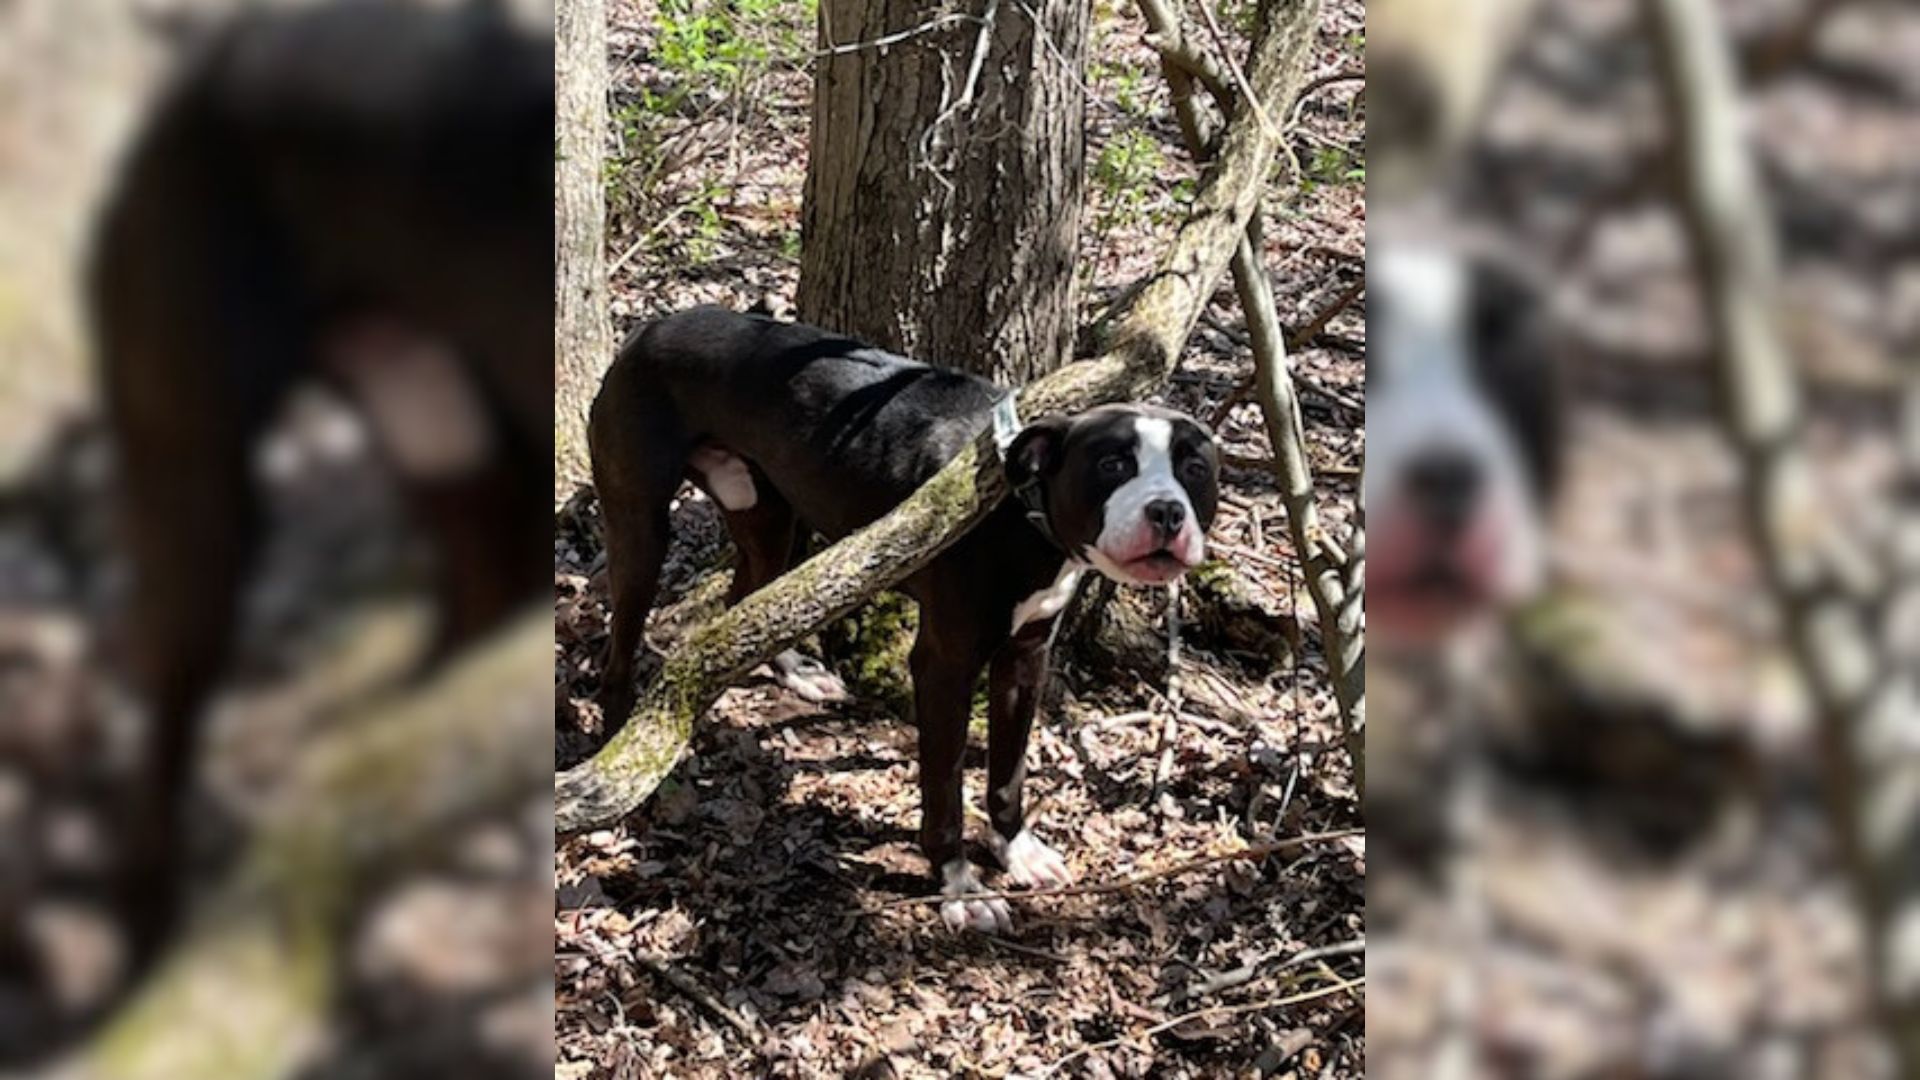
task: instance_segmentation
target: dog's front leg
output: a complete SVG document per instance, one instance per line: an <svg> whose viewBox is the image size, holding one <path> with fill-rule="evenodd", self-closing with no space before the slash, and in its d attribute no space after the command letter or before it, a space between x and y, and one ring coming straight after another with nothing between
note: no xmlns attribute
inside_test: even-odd
<svg viewBox="0 0 1920 1080"><path fill-rule="evenodd" d="M1012 930L1010 910L1004 899L969 899L983 889L965 854L963 830L963 763L972 684L983 664L969 652L932 637L923 627L910 656L914 687L915 722L918 729L922 807L921 843L948 899L941 906L942 919L955 930L970 928L985 932Z"/></svg>
<svg viewBox="0 0 1920 1080"><path fill-rule="evenodd" d="M1031 833L1025 820L1023 794L1029 736L1047 666L1052 620L1027 624L994 655L989 674L989 764L988 813L993 826L995 852L1014 883L1024 887L1050 887L1071 884L1072 875L1063 858Z"/></svg>

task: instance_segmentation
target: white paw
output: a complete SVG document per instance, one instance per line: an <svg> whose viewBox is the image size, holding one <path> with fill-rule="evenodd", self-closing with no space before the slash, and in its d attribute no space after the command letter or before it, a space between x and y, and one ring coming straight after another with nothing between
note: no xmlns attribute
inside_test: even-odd
<svg viewBox="0 0 1920 1080"><path fill-rule="evenodd" d="M1040 888L1064 887L1073 883L1073 874L1059 853L1038 839L1028 830L1023 828L1011 841L999 841L996 833L996 853L1008 873L1009 879L1019 887Z"/></svg>
<svg viewBox="0 0 1920 1080"><path fill-rule="evenodd" d="M941 916L944 923L955 932L971 929L983 933L1012 933L1013 926L1010 908L1004 898L977 898L972 895L981 892L981 886L971 867L963 858L949 863L942 870L944 884L942 893L949 898L941 906Z"/></svg>
<svg viewBox="0 0 1920 1080"><path fill-rule="evenodd" d="M847 700L849 695L844 683L819 661L804 655L795 650L786 650L775 657L772 664L778 682L808 702L817 704Z"/></svg>

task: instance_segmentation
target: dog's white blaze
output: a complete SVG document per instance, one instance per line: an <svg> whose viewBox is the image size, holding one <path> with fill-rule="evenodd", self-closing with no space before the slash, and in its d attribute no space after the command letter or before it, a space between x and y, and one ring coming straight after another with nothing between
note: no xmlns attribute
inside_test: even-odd
<svg viewBox="0 0 1920 1080"><path fill-rule="evenodd" d="M1052 584L1033 593L1017 605L1012 618L1012 630L1015 634L1028 623L1056 617L1071 599L1084 569L1084 564L1068 561Z"/></svg>
<svg viewBox="0 0 1920 1080"><path fill-rule="evenodd" d="M1363 500L1376 534L1390 528L1403 494L1407 470L1436 450L1467 454L1481 467L1488 508L1501 524L1506 548L1498 585L1511 596L1534 589L1543 573L1544 556L1537 523L1538 508L1524 473L1522 453L1509 428L1474 379L1465 324L1465 269L1459 260L1436 251L1394 250L1373 259L1368 273L1388 302L1382 308L1389 314L1375 330L1377 345L1369 361L1390 364L1382 389L1368 395Z"/></svg>
<svg viewBox="0 0 1920 1080"><path fill-rule="evenodd" d="M1135 450L1136 474L1113 492L1105 504L1102 529L1089 556L1094 565L1107 577L1123 582L1131 580L1123 569L1107 552L1126 548L1133 535L1146 528L1145 509L1148 504L1162 499L1176 501L1182 506L1189 526L1197 531L1199 524L1187 492L1174 475L1172 450L1173 422L1157 417L1136 417L1133 422L1137 441ZM1204 558L1204 539L1196 539L1196 562Z"/></svg>
<svg viewBox="0 0 1920 1080"><path fill-rule="evenodd" d="M750 509L757 504L757 492L746 462L736 455L716 446L702 446L695 451L688 463L702 478L714 497L728 511L740 511Z"/></svg>

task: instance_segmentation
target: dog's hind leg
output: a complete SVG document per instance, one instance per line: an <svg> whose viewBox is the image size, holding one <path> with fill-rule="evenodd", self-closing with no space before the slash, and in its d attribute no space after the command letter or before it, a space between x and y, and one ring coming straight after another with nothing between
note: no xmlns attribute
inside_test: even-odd
<svg viewBox="0 0 1920 1080"><path fill-rule="evenodd" d="M598 698L607 731L623 725L634 703L634 660L656 592L669 544L669 508L682 481L692 446L679 421L651 390L637 390L628 379L632 369L616 364L594 402L588 432L594 480L605 535L612 608L610 635Z"/></svg>
<svg viewBox="0 0 1920 1080"><path fill-rule="evenodd" d="M146 965L175 922L184 851L184 819L205 705L233 650L245 579L251 569L261 526L252 474L254 446L286 389L308 343L269 236L240 206L220 202L217 186L197 173L204 163L184 152L148 162L106 220L93 282L93 302L106 407L115 438L120 519L131 564L130 641L134 673L149 711L151 744L130 794L118 899L135 971Z"/></svg>

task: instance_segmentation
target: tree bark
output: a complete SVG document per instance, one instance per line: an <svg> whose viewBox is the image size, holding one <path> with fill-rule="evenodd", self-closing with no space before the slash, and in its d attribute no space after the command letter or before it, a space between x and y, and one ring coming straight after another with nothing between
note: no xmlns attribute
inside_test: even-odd
<svg viewBox="0 0 1920 1080"><path fill-rule="evenodd" d="M594 758L559 775L555 787L557 828L566 833L613 820L637 808L672 769L697 719L727 684L832 617L839 616L923 566L985 515L1006 492L996 446L988 431L885 518L834 545L743 601L676 649L625 725ZM1019 392L1020 409L1027 416L1079 411L1103 402L1137 398L1162 384L1225 269L1267 184L1278 145L1278 131L1255 121L1244 101L1228 125L1218 154L1159 268L1115 333L1113 346L1097 358L1068 365ZM1256 94L1275 115L1285 115L1287 76L1312 40L1313 25L1300 17L1308 0L1265 0L1247 73Z"/></svg>
<svg viewBox="0 0 1920 1080"><path fill-rule="evenodd" d="M1707 0L1643 0L1652 30L1680 162L1680 200L1713 336L1713 356L1721 379L1725 425L1741 459L1747 517L1818 722L1830 820L1864 918L1870 993L1902 1078L1920 1080L1920 749L1920 677L1876 631L1871 609L1890 589L1888 569L1863 565L1820 500L1812 463L1805 448L1798 377L1777 324L1777 254L1764 198L1742 135L1731 48Z"/></svg>
<svg viewBox="0 0 1920 1080"><path fill-rule="evenodd" d="M603 174L604 144L608 127L605 0L557 0L555 7L555 331L554 436L556 505L591 475L586 438L586 414L614 348L609 312L604 229L605 199Z"/></svg>
<svg viewBox="0 0 1920 1080"><path fill-rule="evenodd" d="M973 372L1012 387L1054 370L1071 357L1084 167L1084 78L1089 6L1077 0L979 0L979 13L886 47L847 48L937 20L946 6L938 0L821 0L820 45L829 52L816 65L811 145L804 201L802 270L797 299L799 317L898 352Z"/></svg>

